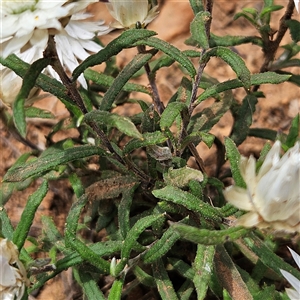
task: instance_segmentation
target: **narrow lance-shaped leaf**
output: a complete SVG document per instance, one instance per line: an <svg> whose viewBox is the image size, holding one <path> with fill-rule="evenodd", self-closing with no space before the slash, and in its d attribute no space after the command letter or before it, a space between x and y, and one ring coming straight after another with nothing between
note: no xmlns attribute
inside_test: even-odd
<svg viewBox="0 0 300 300"><path fill-rule="evenodd" d="M91 69L87 69L84 73L85 78L94 82L95 83L108 88L112 85L115 79L114 77L101 73ZM149 88L139 84L127 82L122 89L127 92L139 92L147 94L151 94Z"/></svg>
<svg viewBox="0 0 300 300"><path fill-rule="evenodd" d="M204 11L203 1L201 0L190 0L190 4L192 8L195 15L199 12Z"/></svg>
<svg viewBox="0 0 300 300"><path fill-rule="evenodd" d="M230 162L232 174L234 180L236 185L242 188L246 189L248 187L247 186L241 174L240 169L239 162L240 164L240 154L236 146L233 141L229 138L225 138L225 142L226 154Z"/></svg>
<svg viewBox="0 0 300 300"><path fill-rule="evenodd" d="M143 137L131 120L129 118L125 117L105 111L95 110L92 111L85 115L84 119L88 122L94 122L94 121L101 124L105 124L109 126L117 128L119 131L129 136L136 138L142 139Z"/></svg>
<svg viewBox="0 0 300 300"><path fill-rule="evenodd" d="M197 300L201 300L205 298L207 293L209 283L213 269L213 264L215 251L215 247L213 246L207 246L199 244L197 246L197 251L193 266L193 268L195 271L195 275L193 279L194 284L196 288L197 296Z"/></svg>
<svg viewBox="0 0 300 300"><path fill-rule="evenodd" d="M196 104L198 104L204 100L210 98L208 97L213 97L227 90L235 89L236 88L243 87L243 83L240 80L236 79L232 79L234 80L230 80L220 83L219 83L208 88L198 97ZM271 84L278 84L286 81L292 76L290 75L284 75L278 74L274 72L266 72L264 73L251 75L250 82L251 80L251 85Z"/></svg>
<svg viewBox="0 0 300 300"><path fill-rule="evenodd" d="M173 186L167 186L158 190L154 190L152 193L155 197L181 205L192 211L195 211L205 218L208 219L220 222L222 217L218 210L207 203L203 202L192 194L182 190Z"/></svg>
<svg viewBox="0 0 300 300"><path fill-rule="evenodd" d="M25 116L29 118L41 118L50 119L54 119L55 117L51 112L35 107L26 107L25 110Z"/></svg>
<svg viewBox="0 0 300 300"><path fill-rule="evenodd" d="M125 84L133 75L136 72L141 68L152 58L155 53L154 51L152 52L148 52L144 54L137 54L132 61L127 64L122 71L121 71L105 94L101 102L100 106L100 110L102 110L106 111L110 110L113 103Z"/></svg>
<svg viewBox="0 0 300 300"><path fill-rule="evenodd" d="M116 278L114 281L109 293L108 300L120 300L122 296L122 290L124 283L125 276L124 275L120 277L122 278Z"/></svg>
<svg viewBox="0 0 300 300"><path fill-rule="evenodd" d="M43 69L49 65L50 59L41 58L34 62L29 68L24 77L22 86L20 92L19 92L13 105L13 111L14 121L15 125L21 136L25 137L26 133L26 129L25 112L24 107L25 101L29 96L30 92L35 85L35 83L39 75L43 70Z"/></svg>
<svg viewBox="0 0 300 300"><path fill-rule="evenodd" d="M71 248L79 253L82 258L101 270L102 272L107 273L109 272L109 263L105 260L97 255L93 250L84 243L78 239L77 240L76 234L80 215L81 211L86 204L88 199L88 198L85 194L81 197L73 204L67 217L66 223L65 236L66 241L65 242L67 247Z"/></svg>
<svg viewBox="0 0 300 300"><path fill-rule="evenodd" d="M180 234L172 229L173 228L169 228L165 231L163 235L142 257L142 259L146 264L151 263L155 261L160 258L168 252L175 243L176 241L180 239Z"/></svg>
<svg viewBox="0 0 300 300"><path fill-rule="evenodd" d="M68 163L77 159L85 158L94 155L98 155L107 156L106 152L102 149L98 147L94 146L80 146L74 148L58 151L53 154L46 155L34 161L26 163L22 166L13 167L9 169L4 178L4 181L12 182L25 180L27 178L34 176L40 176L46 172L53 169L59 165Z"/></svg>
<svg viewBox="0 0 300 300"><path fill-rule="evenodd" d="M106 61L111 57L119 53L124 49L133 47L133 43L142 39L147 38L157 34L153 31L151 31L144 29L130 29L123 32L120 36L109 43L106 47L95 54L90 56L79 65L73 72L73 81L75 81L80 75L82 73L89 67L95 66L100 64Z"/></svg>
<svg viewBox="0 0 300 300"><path fill-rule="evenodd" d="M289 148L293 146L297 140L299 136L300 128L300 114L298 113L294 119L293 118L292 123L285 143Z"/></svg>
<svg viewBox="0 0 300 300"><path fill-rule="evenodd" d="M207 11L202 11L198 13L197 13L195 17L191 23L190 28L192 36L192 39L196 41L199 47L200 47L206 50L209 49L209 40L206 32L206 25L209 20L210 22L211 17L210 13Z"/></svg>
<svg viewBox="0 0 300 300"><path fill-rule="evenodd" d="M201 229L191 226L183 224L177 223L172 224L173 229L179 233L182 238L190 241L197 244L209 245L213 245L225 243L227 241L234 240L246 235L250 230L242 227L233 227L228 229L220 230L213 230Z"/></svg>
<svg viewBox="0 0 300 300"><path fill-rule="evenodd" d="M110 275L117 276L122 272L122 271L126 265L127 262L129 258L130 253L134 244L140 235L146 228L150 226L155 222L162 218L164 218L164 215L160 214L158 215L153 215L147 216L137 221L128 233L124 242L124 245L121 252L121 261L115 266L114 271L115 273Z"/></svg>
<svg viewBox="0 0 300 300"><path fill-rule="evenodd" d="M95 299L100 300L104 300L106 299L99 287L97 283L90 273L86 272L83 271L77 268L74 268L73 271L74 277L75 279L83 289L84 293L88 300L92 300Z"/></svg>
<svg viewBox="0 0 300 300"><path fill-rule="evenodd" d="M124 155L125 155L135 150L136 149L147 146L155 145L163 143L167 140L167 138L162 132L158 131L154 132L144 133L142 139L134 139L127 143L124 147L123 151Z"/></svg>
<svg viewBox="0 0 300 300"><path fill-rule="evenodd" d="M253 233L251 233L249 237L245 237L243 240L243 243L256 254L263 263L269 268L280 276L282 276L280 269L286 270L288 272L294 276L299 280L300 280L300 272L289 264L284 261L277 255L259 238Z"/></svg>
<svg viewBox="0 0 300 300"><path fill-rule="evenodd" d="M243 82L244 88L249 89L251 85L250 76L250 72L242 58L237 54L229 49L228 48L219 46L214 48L210 50L202 57L203 61L207 60L208 59L212 56L216 56L220 58L226 62L234 71L237 75L239 79Z"/></svg>
<svg viewBox="0 0 300 300"><path fill-rule="evenodd" d="M14 232L13 237L13 241L17 246L19 250L23 247L24 244L31 226L37 210L40 204L46 195L48 190L48 182L44 181L35 193L34 193L30 196L29 197L23 212L21 216L20 222L19 222L17 227Z"/></svg>
<svg viewBox="0 0 300 300"><path fill-rule="evenodd" d="M165 130L165 128L170 128L173 123L177 117L179 115L182 113L188 113L188 108L186 104L182 102L174 102L168 104L161 116L160 124L160 128L163 130Z"/></svg>
<svg viewBox="0 0 300 300"><path fill-rule="evenodd" d="M161 299L166 300L177 300L178 298L173 286L171 280L170 280L165 267L162 260L160 259L153 263L152 269L153 271L153 276L155 280Z"/></svg>
<svg viewBox="0 0 300 300"><path fill-rule="evenodd" d="M146 45L154 48L159 50L163 52L179 63L181 66L187 70L189 74L192 78L196 75L196 71L193 64L186 55L177 48L170 44L164 41L154 37L149 37L151 38L141 40L136 42L135 43L136 47L138 45Z"/></svg>
<svg viewBox="0 0 300 300"><path fill-rule="evenodd" d="M234 124L230 138L237 144L235 145L240 145L246 138L248 134L249 130L249 128L252 124L252 115L254 114L255 110L255 105L256 105L258 101L256 96L252 94L248 94L243 100L242 104L234 114L235 121Z"/></svg>

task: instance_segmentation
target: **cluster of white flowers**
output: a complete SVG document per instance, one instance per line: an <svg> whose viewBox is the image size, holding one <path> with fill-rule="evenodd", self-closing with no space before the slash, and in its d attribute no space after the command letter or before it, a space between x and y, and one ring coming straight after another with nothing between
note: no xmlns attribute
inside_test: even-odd
<svg viewBox="0 0 300 300"><path fill-rule="evenodd" d="M288 272L284 270L280 270L282 274L286 279L292 286L295 289L288 288L287 287L286 292L290 299L293 300L300 299L300 280L298 279ZM291 253L294 260L299 268L300 268L300 256L294 251L288 247L288 248Z"/></svg>
<svg viewBox="0 0 300 300"><path fill-rule="evenodd" d="M229 187L224 191L224 195L227 201L242 210L249 211L238 219L236 224L247 227L252 227L265 228L270 227L276 230L281 230L289 232L300 232L300 190L299 186L300 172L300 142L298 142L291 148L280 158L281 143L277 140L267 155L257 175L256 172L256 161L254 157L247 158L242 156L240 162L240 171L243 178L247 185L247 190L234 185Z"/></svg>
<svg viewBox="0 0 300 300"><path fill-rule="evenodd" d="M30 282L28 281L26 271L22 263L18 258L19 254L16 246L10 241L6 239L0 238L0 299L7 300L20 300L23 295L25 290L25 286Z"/></svg>
<svg viewBox="0 0 300 300"><path fill-rule="evenodd" d="M105 25L103 21L90 21L87 19L93 16L83 12L89 4L97 1L93 0L82 0L71 2L64 0L49 1L47 0L29 0L23 1L1 0L0 12L2 29L0 33L0 56L5 58L9 55L13 53L28 63L31 63L43 56L43 52L47 46L49 35L54 35L57 47L58 56L62 64L66 70L72 72L79 64L79 60L83 60L89 56L88 51L93 52L97 52L101 50L101 46L92 40L96 35L105 34L110 31L109 27ZM2 66L1 68L0 87L0 96L2 101L6 104L10 106L14 100L22 84L22 80L12 71ZM48 67L45 72L58 79L58 75L54 72L52 68ZM78 79L82 85L86 88L86 83L83 76ZM34 90L31 96L35 96Z"/></svg>

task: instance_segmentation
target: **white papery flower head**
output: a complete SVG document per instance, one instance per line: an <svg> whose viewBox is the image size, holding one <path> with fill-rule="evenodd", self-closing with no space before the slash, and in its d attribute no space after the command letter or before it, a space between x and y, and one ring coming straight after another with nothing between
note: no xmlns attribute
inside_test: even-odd
<svg viewBox="0 0 300 300"><path fill-rule="evenodd" d="M16 246L10 240L0 238L0 299L7 300L20 300L23 295L25 290L25 286L29 284L29 282L27 278L26 271L22 263L18 258L19 254Z"/></svg>
<svg viewBox="0 0 300 300"><path fill-rule="evenodd" d="M56 34L54 38L56 43L57 52L59 59L66 70L72 73L75 68L79 65L79 61L85 60L91 53L95 53L101 50L103 48L92 39L97 35L102 35L107 33L112 30L106 25L104 25L104 21L89 21L88 19L94 15L86 13L78 12L72 16L65 28ZM87 84L82 74L78 79L84 88L87 88ZM58 75L48 67L48 72L54 77L58 79Z"/></svg>
<svg viewBox="0 0 300 300"><path fill-rule="evenodd" d="M10 54L13 53L26 62L30 64L43 56L43 52L47 46L49 35L55 35L56 46L59 59L65 70L71 73L79 64L79 62L87 58L92 53L97 52L103 48L92 39L97 35L106 34L111 30L108 26L104 25L104 21L89 21L93 15L81 12L89 5L97 0L80 0L71 3L67 1L57 0L52 1L46 0L33 0L23 1L1 0L0 12L3 20L0 41L0 55L5 57ZM9 69L4 67L0 67L1 72L0 79L0 98L6 105L11 106L21 87L22 83L22 79ZM25 104L31 104L42 97L36 97L36 91L39 89L33 89ZM44 72L59 80L57 73L49 65ZM87 85L82 74L78 80L86 89ZM34 23L33 19L40 20ZM44 19L44 14L48 15Z"/></svg>
<svg viewBox="0 0 300 300"><path fill-rule="evenodd" d="M299 0L294 0L295 6L296 9L299 14Z"/></svg>
<svg viewBox="0 0 300 300"><path fill-rule="evenodd" d="M252 155L248 158L241 156L240 163L240 171L243 178L247 185L247 190L235 185L226 188L224 192L225 199L230 203L240 209L248 212L237 220L236 224L247 227L253 227L264 228L271 227L276 230L281 230L291 232L300 232L300 190L299 186L300 178L300 142L298 142L291 148L280 158L281 142L277 140L266 157L257 175L256 172L256 160Z"/></svg>
<svg viewBox="0 0 300 300"><path fill-rule="evenodd" d="M287 294L291 300L298 299L300 299L300 280L288 272L284 270L281 269L280 271L285 278L291 285L294 288L287 288L285 289ZM299 269L300 267L300 256L294 251L288 247L289 250L292 255L292 256L298 267Z"/></svg>
<svg viewBox="0 0 300 300"><path fill-rule="evenodd" d="M118 28L134 28L138 22L144 27L155 19L159 12L158 9L158 5L149 10L149 5L148 0L109 0L107 7L110 13L116 21L111 24L111 27Z"/></svg>
<svg viewBox="0 0 300 300"><path fill-rule="evenodd" d="M0 66L0 99L6 106L11 107L13 103L21 88L23 82L22 78L18 76L15 72L5 67ZM15 54L24 61L31 63L42 56L43 50L37 47L35 47L28 49L23 53L18 52ZM35 101L44 97L38 95L39 89L35 87L31 91L28 98L26 100L26 104L29 105Z"/></svg>

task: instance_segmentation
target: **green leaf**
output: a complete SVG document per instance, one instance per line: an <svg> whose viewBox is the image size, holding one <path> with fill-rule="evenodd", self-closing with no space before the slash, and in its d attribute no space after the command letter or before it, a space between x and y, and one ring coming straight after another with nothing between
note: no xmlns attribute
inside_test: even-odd
<svg viewBox="0 0 300 300"><path fill-rule="evenodd" d="M300 280L300 272L289 264L285 262L278 256L260 239L253 233L248 237L243 239L247 247L252 250L265 265L280 276L281 278L282 276L280 269L281 269L285 270L294 276L299 280Z"/></svg>
<svg viewBox="0 0 300 300"><path fill-rule="evenodd" d="M115 39L111 42L103 49L98 52L98 53L91 55L78 66L73 72L73 81L75 81L80 75L82 73L89 67L95 66L107 61L113 56L116 55L124 49L133 47L133 43L142 39L147 38L157 34L153 31L151 31L144 29L130 29L123 32L119 37Z"/></svg>
<svg viewBox="0 0 300 300"><path fill-rule="evenodd" d="M153 287L155 287L156 286L154 280L154 278L147 273L138 266L135 266L133 270L134 274L140 283L146 286Z"/></svg>
<svg viewBox="0 0 300 300"><path fill-rule="evenodd" d="M126 236L130 229L130 208L132 203L134 192L137 186L138 185L126 190L122 193L122 198L120 203L118 207L118 219L120 232L122 236L122 237L125 241Z"/></svg>
<svg viewBox="0 0 300 300"><path fill-rule="evenodd" d="M13 105L13 114L15 126L22 137L26 137L26 127L25 114L24 107L25 101L29 96L30 92L35 85L36 80L45 67L49 66L50 59L41 58L34 62L29 68L24 76L22 85L21 89L16 98Z"/></svg>
<svg viewBox="0 0 300 300"><path fill-rule="evenodd" d="M213 246L209 246L199 245L198 243L196 256L193 264L193 268L195 271L195 275L193 279L194 284L196 288L197 295L197 299L200 300L205 299L207 292L209 283L213 269L214 256L215 252L215 247Z"/></svg>
<svg viewBox="0 0 300 300"><path fill-rule="evenodd" d="M147 264L155 262L157 260L167 253L175 243L176 241L180 239L180 236L178 232L174 231L174 229L172 228L168 228L164 233L160 239L156 241L154 245L151 246L151 247L142 257L143 262Z"/></svg>
<svg viewBox="0 0 300 300"><path fill-rule="evenodd" d="M134 139L130 141L124 146L123 153L125 155L131 152L136 149L147 146L160 144L165 142L167 139L163 133L159 131L155 131L157 132L149 133L144 133L142 139Z"/></svg>
<svg viewBox="0 0 300 300"><path fill-rule="evenodd" d="M170 128L173 123L179 114L180 116L181 112L183 114L188 114L188 108L186 104L182 102L175 102L171 103L168 103L168 104L161 116L160 125L161 130L165 130L166 128Z"/></svg>
<svg viewBox="0 0 300 300"><path fill-rule="evenodd" d="M154 37L150 37L150 38L141 40L134 43L136 44L133 45L146 45L154 48L159 50L163 52L179 63L182 67L186 69L189 74L192 78L196 75L196 71L193 64L186 55L177 48L168 43L164 41Z"/></svg>
<svg viewBox="0 0 300 300"><path fill-rule="evenodd" d="M196 41L198 46L206 50L209 49L209 40L207 34L206 27L207 23L211 20L211 16L209 12L207 11L202 11L198 13L197 13L194 18L190 25L190 30L192 35L192 39Z"/></svg>
<svg viewBox="0 0 300 300"><path fill-rule="evenodd" d="M77 147L55 152L57 153L46 155L33 161L28 162L21 166L14 166L10 168L4 177L4 181L12 182L21 181L33 176L42 176L45 172L49 171L58 166L78 159L85 158L95 155L107 156L106 152L102 149L98 147L94 146L79 146Z"/></svg>
<svg viewBox="0 0 300 300"><path fill-rule="evenodd" d="M121 254L121 260L117 265L115 268L115 274L110 274L117 277L122 271L125 267L127 263L132 249L138 238L143 231L157 221L166 217L162 214L158 214L160 215L150 215L138 220L133 226L128 233L124 242L123 249L122 247Z"/></svg>
<svg viewBox="0 0 300 300"><path fill-rule="evenodd" d="M48 183L47 181L43 181L43 182L36 192L29 196L28 200L21 216L21 218L14 232L13 237L13 239L14 245L15 243L19 250L23 247L24 244L31 226L37 210L40 204L46 195L48 190Z"/></svg>
<svg viewBox="0 0 300 300"><path fill-rule="evenodd" d="M151 73L153 74L161 68L164 67L168 67L173 64L175 60L170 57L166 55L163 55L155 61L154 60L155 64L151 69Z"/></svg>
<svg viewBox="0 0 300 300"><path fill-rule="evenodd" d="M230 47L244 44L249 43L262 47L263 43L261 38L257 36L229 36L231 35L218 36L212 33L211 34L210 43L210 47L212 48L218 46Z"/></svg>
<svg viewBox="0 0 300 300"><path fill-rule="evenodd" d="M175 187L169 185L159 190L155 190L151 193L157 198L177 204L181 205L192 211L196 212L206 219L215 220L213 221L221 222L222 217L218 210L207 203L202 201L190 193L187 192Z"/></svg>
<svg viewBox="0 0 300 300"><path fill-rule="evenodd" d="M153 276L155 280L159 294L160 294L162 300L177 300L178 298L175 291L173 286L166 271L166 269L161 259L160 259L153 263L152 269L153 271Z"/></svg>
<svg viewBox="0 0 300 300"><path fill-rule="evenodd" d="M225 136L225 141L226 155L230 162L231 168L232 176L237 186L245 189L248 187L247 186L241 174L240 169L240 154L235 144L231 139L227 137L227 139Z"/></svg>
<svg viewBox="0 0 300 300"><path fill-rule="evenodd" d="M87 299L92 300L97 299L101 300L105 300L106 298L105 297L99 288L98 284L97 283L90 273L84 271L76 268L74 268L73 271L74 277L75 279L79 284L82 288Z"/></svg>
<svg viewBox="0 0 300 300"><path fill-rule="evenodd" d="M105 260L98 255L92 248L88 246L83 242L77 239L76 235L81 211L88 201L88 196L84 195L73 203L66 220L65 236L65 240L66 246L74 250L79 253L82 258L96 267L104 273L108 273L110 268L110 264Z"/></svg>
<svg viewBox="0 0 300 300"><path fill-rule="evenodd" d="M249 128L252 124L252 115L254 114L255 110L255 105L256 105L258 101L256 96L252 94L248 94L243 100L243 101L239 108L234 112L234 116L235 120L230 138L234 141L237 146L241 144L247 137L248 136Z"/></svg>
<svg viewBox="0 0 300 300"><path fill-rule="evenodd" d="M78 119L82 114L79 108L75 104L72 99L68 95L68 91L66 87L61 83L54 78L50 78L44 74L40 74L37 79L35 83L38 87L42 89L43 91L48 92L60 99L66 106ZM28 63L26 63L17 57L17 56L13 54L9 56L4 60L1 56L0 59L0 63L5 66L11 69L18 75L23 78L25 77L30 66Z"/></svg>
<svg viewBox="0 0 300 300"><path fill-rule="evenodd" d="M91 69L88 69L84 71L84 75L87 80L90 80L97 84L105 87L108 88L112 85L115 79L114 77L101 73ZM124 84L123 90L127 92L139 92L147 94L151 94L150 90L146 87L138 84L128 82Z"/></svg>
<svg viewBox="0 0 300 300"><path fill-rule="evenodd" d="M275 141L277 136L277 132L274 130L262 128L250 128L248 134L248 136L251 136L261 138L263 139Z"/></svg>
<svg viewBox="0 0 300 300"><path fill-rule="evenodd" d="M227 90L229 90L237 88L244 86L243 85L240 80L236 79L232 79L234 80L229 80L224 82L213 85L205 90L197 99L197 103L199 103L208 98L214 96ZM274 72L264 72L266 73L255 74L251 75L250 79L251 81L251 85L271 84L278 84L287 81L292 76L290 75L281 75Z"/></svg>
<svg viewBox="0 0 300 300"><path fill-rule="evenodd" d="M201 182L203 181L203 174L201 171L185 166L185 167L177 169L169 168L167 172L163 174L163 177L166 184L169 185L181 188L188 186L188 185L191 180L195 180Z"/></svg>
<svg viewBox="0 0 300 300"><path fill-rule="evenodd" d="M202 141L210 148L211 148L214 142L215 138L216 137L212 134L204 132L198 131L200 132L193 132L186 137L182 142L180 146L181 146L181 149L185 149L188 145L188 144L192 143L197 144L201 141Z"/></svg>
<svg viewBox="0 0 300 300"><path fill-rule="evenodd" d="M203 1L201 0L189 0L190 2L190 4L195 15L199 12L204 11Z"/></svg>
<svg viewBox="0 0 300 300"><path fill-rule="evenodd" d="M262 19L266 17L266 15L271 13L272 12L280 10L283 8L284 8L284 6L278 5L273 5L271 6L267 6L263 8L260 14L260 18Z"/></svg>
<svg viewBox="0 0 300 300"><path fill-rule="evenodd" d="M136 72L142 67L152 58L155 53L156 52L148 52L144 54L137 54L124 68L119 74L116 78L113 83L107 91L104 96L101 102L100 106L100 110L104 110L105 111L110 110L113 103L118 95L119 94L126 83L133 75Z"/></svg>
<svg viewBox="0 0 300 300"><path fill-rule="evenodd" d="M25 110L25 116L29 118L39 118L50 119L54 119L55 117L51 112L47 111L44 110L36 107L26 107Z"/></svg>
<svg viewBox="0 0 300 300"><path fill-rule="evenodd" d="M189 125L193 126L187 130L190 132L194 132L209 131L221 118L229 109L231 106L233 98L232 92L230 91L225 91L225 92L221 94L221 101L217 101L211 105L212 106L206 108L201 112L199 114L195 114L192 118L192 122Z"/></svg>
<svg viewBox="0 0 300 300"><path fill-rule="evenodd" d="M300 41L300 22L297 20L291 19L293 20L286 20L285 22L287 25L289 27L291 36L294 42L297 43Z"/></svg>
<svg viewBox="0 0 300 300"><path fill-rule="evenodd" d="M121 279L115 279L109 293L108 300L120 300L122 296L122 290L124 282L124 276L122 276Z"/></svg>
<svg viewBox="0 0 300 300"><path fill-rule="evenodd" d="M202 60L205 61L209 59L213 56L216 56L220 58L226 62L233 70L237 75L237 77L241 80L243 84L246 89L250 89L251 83L250 78L250 72L242 58L237 54L231 50L227 48L219 46L212 49L206 52L203 56Z"/></svg>
<svg viewBox="0 0 300 300"><path fill-rule="evenodd" d="M294 119L292 121L290 129L286 139L285 144L288 148L291 148L296 142L299 137L300 127L300 117L299 112Z"/></svg>
<svg viewBox="0 0 300 300"><path fill-rule="evenodd" d="M129 118L125 117L105 111L98 110L94 110L84 115L84 120L88 122L95 122L109 126L117 128L119 131L127 135L138 139L142 139L143 137L131 120Z"/></svg>
<svg viewBox="0 0 300 300"><path fill-rule="evenodd" d="M249 233L249 229L242 227L233 227L228 229L220 230L213 230L201 229L191 226L183 224L177 223L173 223L172 228L179 233L182 238L197 244L208 245L213 245L222 244L228 241L232 241L241 237Z"/></svg>

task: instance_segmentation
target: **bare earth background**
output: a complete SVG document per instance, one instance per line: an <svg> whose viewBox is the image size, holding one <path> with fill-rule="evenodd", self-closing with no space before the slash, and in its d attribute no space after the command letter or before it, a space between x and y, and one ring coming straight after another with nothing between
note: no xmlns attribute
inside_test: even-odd
<svg viewBox="0 0 300 300"><path fill-rule="evenodd" d="M253 127L263 127L285 132L288 130L292 119L300 111L300 92L298 87L288 83L275 86L265 85L260 88L265 94L266 98L259 100L254 117ZM182 49L192 49L183 43L189 36L189 25L193 16L188 0L176 1L166 0L161 3L160 16L147 28L158 32L158 37ZM242 1L238 0L226 1L215 0L213 11L212 32L218 35L256 35L256 31L247 21L240 19L233 21L233 15L244 7L254 7L259 9L263 1ZM41 234L41 228L40 215L46 215L51 216L62 231L63 229L66 215L72 203L72 192L66 180L51 184L50 190L41 205L36 216L35 221L30 234L37 237ZM35 295L36 299L45 300L51 300L82 299L76 295L78 290L74 286L70 269L48 283ZM21 143L5 128L4 124L0 121L0 179L22 153L30 151L30 149ZM175 65L170 68L163 68L157 75L157 82L161 98L166 102L175 91L180 83L182 74ZM22 192L16 192L8 202L6 208L14 226L18 223L27 198L37 188L38 182ZM234 47L236 51L242 56L251 72L258 73L263 61L263 54L258 46L247 44L249 45ZM28 139L42 148L45 144L45 137L52 127L48 120L33 119L28 122ZM235 77L234 73L219 59L212 59L205 70L210 76L216 77L221 82ZM38 102L36 106L50 110L60 119L68 115L63 105L54 98L48 98ZM248 138L246 142L239 148L244 155L258 155L265 141L257 138ZM232 116L228 112L213 129L213 133L220 138L229 134L232 123ZM96 12L96 19L104 19L107 24L112 20L104 4L98 3L91 7L92 12ZM213 171L215 161L211 159L214 149L209 150L203 147L198 150L208 169ZM119 66L124 66L136 53L135 48L121 52L117 60ZM120 32L113 32L99 38L105 45L120 34ZM64 133L56 134L55 140L60 140L66 137L76 136L76 131L69 130ZM273 28L277 30L279 21L285 10L281 10L275 14L272 24ZM126 106L119 113L130 116L137 108ZM243 99L243 92L239 90L234 92L238 99ZM142 296L136 291L129 299L135 300ZM288 1L276 1L276 4L286 6ZM281 45L290 42L289 33ZM300 70L293 69L293 73L300 75Z"/></svg>

